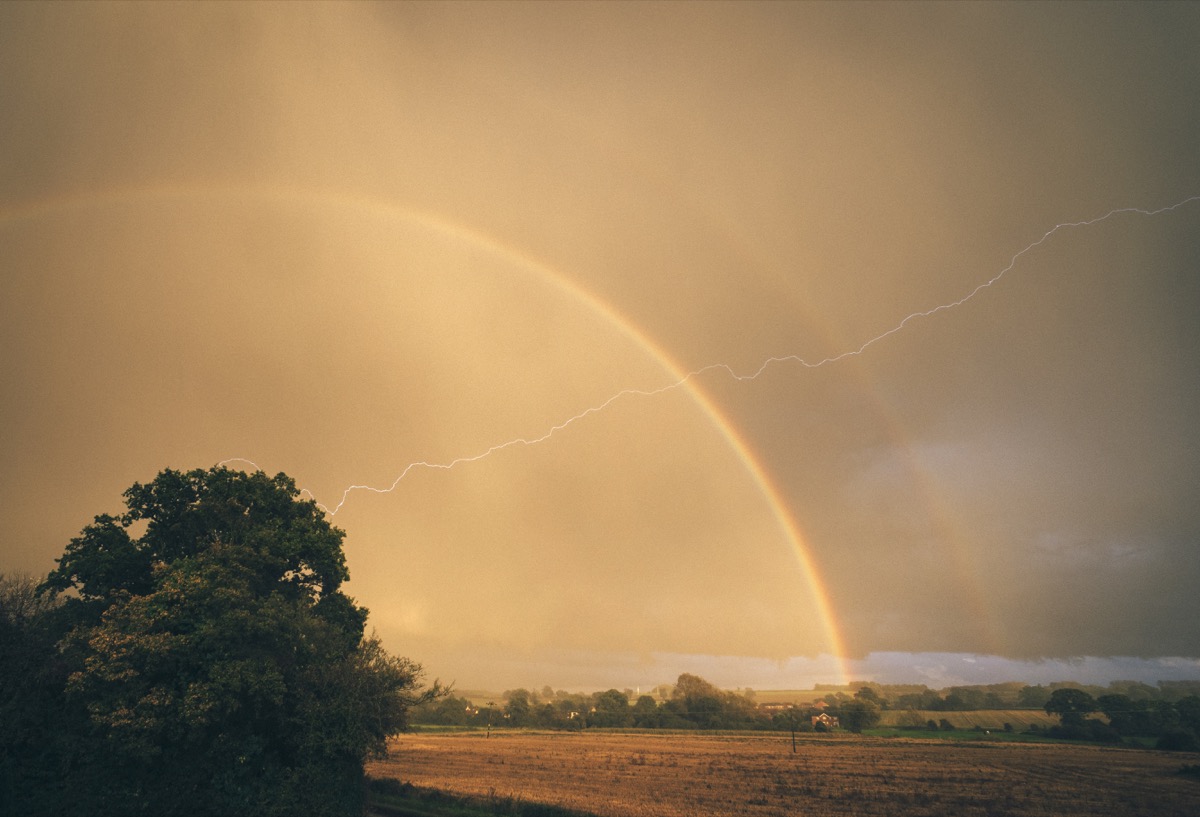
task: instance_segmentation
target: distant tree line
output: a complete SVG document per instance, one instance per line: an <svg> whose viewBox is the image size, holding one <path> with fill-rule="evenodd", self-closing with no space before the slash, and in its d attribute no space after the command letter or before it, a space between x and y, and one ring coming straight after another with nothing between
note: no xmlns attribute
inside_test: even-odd
<svg viewBox="0 0 1200 817"><path fill-rule="evenodd" d="M759 705L753 691L725 691L694 675L682 674L675 684L658 688L655 695L635 695L632 690L613 689L587 694L544 688L539 692L522 689L509 690L488 704L473 704L469 699L452 695L413 709L413 723L450 726L543 728L547 729L634 728L826 731L834 718L838 728L856 733L878 725L885 710L904 710L898 722L901 728L941 731L956 729L947 717L928 718L926 713L1026 709L1062 715L1062 724L1047 731L1053 737L1111 741L1126 738L1158 738L1163 748L1188 749L1200 731L1200 681L1162 682L1157 686L1122 680L1105 687L1086 687L1068 682L1044 686L1015 683L975 686L955 686L937 692L924 686L863 684L851 694L846 687L831 691L804 705ZM1079 711L1064 708L1070 701ZM1103 718L1085 718L1092 712Z"/></svg>
<svg viewBox="0 0 1200 817"><path fill-rule="evenodd" d="M1060 725L1047 730L1052 737L1110 742L1119 742L1126 738L1156 738L1156 748L1183 751L1200 751L1200 695L1189 695L1173 701L1136 699L1122 693L1109 693L1095 697L1079 688L1059 688L1051 694L1044 706L1045 712L1059 716Z"/></svg>
<svg viewBox="0 0 1200 817"><path fill-rule="evenodd" d="M1200 695L1200 681L1160 681L1157 686L1134 681L1116 681L1104 687L1084 685L1066 681L1042 685L1031 685L1014 682L985 685L963 685L934 690L922 685L895 685L867 684L860 687L872 691L874 700L884 709L916 710L942 712L1023 709L1042 709L1057 689L1080 689L1095 698L1110 694L1124 695L1135 701L1156 702L1172 702L1193 695ZM851 695L843 691L834 691L819 698L832 705L850 699Z"/></svg>
<svg viewBox="0 0 1200 817"><path fill-rule="evenodd" d="M608 728L823 731L825 727L811 719L824 712L839 720L842 726L855 732L878 724L881 708L868 691L833 705L767 708L757 705L753 691L738 692L723 690L696 675L684 673L658 697L614 689L589 694L555 691L546 686L540 693L521 688L505 692L499 701L476 706L468 698L451 695L413 709L412 722L416 724L485 727L519 727L576 730L588 728Z"/></svg>
<svg viewBox="0 0 1200 817"><path fill-rule="evenodd" d="M665 701L650 695L634 696L631 691L613 689L589 694L555 691L546 686L540 693L521 688L504 692L502 701L474 706L468 699L452 695L413 709L412 722L436 725L530 727L573 730L592 728L757 729L765 725L751 695L720 690L698 676L682 674Z"/></svg>

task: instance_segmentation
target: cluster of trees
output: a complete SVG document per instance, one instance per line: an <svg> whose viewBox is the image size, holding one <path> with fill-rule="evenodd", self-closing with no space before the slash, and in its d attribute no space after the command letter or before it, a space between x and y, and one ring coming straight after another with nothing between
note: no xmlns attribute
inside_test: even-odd
<svg viewBox="0 0 1200 817"><path fill-rule="evenodd" d="M1135 699L1124 693L1110 693L1094 697L1083 689L1061 688L1052 692L1044 706L1045 712L1060 716L1060 725L1051 729L1050 734L1056 737L1114 742L1127 738L1151 737L1157 739L1157 748L1200 752L1200 696L1190 695L1174 701ZM1094 714L1102 714L1105 718L1087 717Z"/></svg>
<svg viewBox="0 0 1200 817"><path fill-rule="evenodd" d="M943 712L1021 709L1042 709L1055 691L1061 689L1079 689L1096 698L1111 694L1124 695L1136 701L1155 702L1172 702L1191 695L1200 695L1200 681L1162 681L1156 686L1134 681L1116 681L1104 687L1082 685L1071 682L1058 682L1047 685L1029 685L1016 682L982 685L952 686L942 690L934 690L922 685L892 685L870 684L863 687L872 690L874 700L884 709L911 710ZM832 706L852 699L851 695L843 691L834 691L820 698Z"/></svg>
<svg viewBox="0 0 1200 817"><path fill-rule="evenodd" d="M632 703L630 692L613 689L591 694L556 692L546 686L541 693L520 689L504 692L502 705L492 702L485 706L473 706L469 700L452 695L413 710L413 722L443 725L501 726L576 729L599 727L734 729L762 728L762 719L751 696L720 690L700 677L684 673L665 701L650 695L640 695Z"/></svg>
<svg viewBox="0 0 1200 817"><path fill-rule="evenodd" d="M409 708L437 698L438 686L423 688L420 665L388 654L374 637L364 637L367 612L339 589L348 576L342 549L343 532L331 526L312 501L302 501L291 478L218 469L162 472L149 484L135 484L125 494L125 513L97 516L69 545L45 581L5 579L0 589L0 736L0 814L254 814L361 814L364 760L386 750L386 737L404 727Z"/></svg>
<svg viewBox="0 0 1200 817"><path fill-rule="evenodd" d="M885 700L885 705L890 708L932 711L966 711L1010 709L1023 707L1018 693L1016 700L1000 691L967 686L950 687L942 694L930 689L899 695L891 700ZM1029 708L1038 708L1041 704L1031 704Z"/></svg>
<svg viewBox="0 0 1200 817"><path fill-rule="evenodd" d="M698 676L685 673L659 697L648 695L633 696L630 691L612 689L591 694L556 692L547 686L539 693L523 689L509 690L502 697L503 701L475 707L468 699L451 695L414 709L412 721L421 724L486 727L501 726L559 729L609 728L734 729L815 731L824 727L812 723L812 716L825 712L839 719L841 727L855 732L879 724L881 707L869 687L834 705L770 710L757 706L753 692L724 691Z"/></svg>

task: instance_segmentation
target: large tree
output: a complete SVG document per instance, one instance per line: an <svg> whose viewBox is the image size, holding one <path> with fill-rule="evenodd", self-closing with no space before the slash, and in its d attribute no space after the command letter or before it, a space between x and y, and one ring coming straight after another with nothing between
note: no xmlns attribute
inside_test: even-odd
<svg viewBox="0 0 1200 817"><path fill-rule="evenodd" d="M624 727L630 725L632 714L627 694L615 689L610 689L592 696L594 704L589 723L598 727Z"/></svg>
<svg viewBox="0 0 1200 817"><path fill-rule="evenodd" d="M1090 713L1098 711L1099 707L1093 697L1083 690L1069 687L1064 687L1053 691L1043 708L1049 714L1059 714L1063 728L1078 728L1084 725L1085 716Z"/></svg>
<svg viewBox="0 0 1200 817"><path fill-rule="evenodd" d="M67 597L61 654L69 670L63 692L65 705L84 721L77 730L85 750L70 759L78 767L75 810L115 813L192 814L327 814L360 812L364 760L385 750L386 736L404 727L407 708L437 691L421 688L419 664L388 655L375 638L363 638L367 612L339 589L348 576L342 549L343 532L331 525L314 502L302 500L291 478L218 468L185 472L165 470L148 484L136 484L125 492L125 513L100 516L73 539L42 587Z"/></svg>
<svg viewBox="0 0 1200 817"><path fill-rule="evenodd" d="M878 704L866 697L856 697L855 699L842 703L837 709L840 726L854 733L859 733L868 728L876 726L881 721L881 711Z"/></svg>

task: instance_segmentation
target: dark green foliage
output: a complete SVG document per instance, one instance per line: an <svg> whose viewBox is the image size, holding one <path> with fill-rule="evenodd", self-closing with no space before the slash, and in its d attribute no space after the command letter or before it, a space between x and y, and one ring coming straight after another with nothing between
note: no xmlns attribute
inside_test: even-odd
<svg viewBox="0 0 1200 817"><path fill-rule="evenodd" d="M1162 711L1155 702L1144 700L1134 700L1123 694L1109 694L1100 696L1096 702L1099 709L1107 717L1112 728L1124 736L1153 736L1162 731Z"/></svg>
<svg viewBox="0 0 1200 817"><path fill-rule="evenodd" d="M1174 707L1177 714L1180 726L1200 734L1200 696L1190 695L1175 702Z"/></svg>
<svg viewBox="0 0 1200 817"><path fill-rule="evenodd" d="M474 707L464 698L420 705L413 711L414 723L434 725L464 725L474 727L529 727L574 730L594 728L737 729L767 729L780 728L767 711L757 709L752 692L738 693L720 690L702 678L684 673L668 699L661 703L652 696L642 695L631 705L632 690L611 689L591 694L556 692L547 687L541 694L524 689L505 691L503 711L494 709L494 705Z"/></svg>
<svg viewBox="0 0 1200 817"><path fill-rule="evenodd" d="M1159 692L1164 700L1179 700L1186 697L1200 697L1200 680L1183 680L1167 681L1158 681Z"/></svg>
<svg viewBox="0 0 1200 817"><path fill-rule="evenodd" d="M878 705L869 699L863 698L843 703L837 710L837 717L842 728L854 733L859 733L878 724L881 718L881 711Z"/></svg>
<svg viewBox="0 0 1200 817"><path fill-rule="evenodd" d="M1077 688L1061 687L1053 691L1045 706L1046 711L1060 716L1060 725L1046 730L1049 737L1115 743L1127 738L1158 737L1157 748L1187 751L1197 751L1196 735L1200 727L1200 697L1188 696L1174 701L1153 697L1154 688L1132 682L1120 682L1112 684L1109 689L1125 689L1139 697L1135 698L1123 692L1113 692L1094 698L1088 693ZM1102 712L1108 722L1084 716L1093 712Z"/></svg>
<svg viewBox="0 0 1200 817"><path fill-rule="evenodd" d="M417 723L448 726L464 726L469 723L474 710L469 700L451 695L447 695L437 700L429 703L412 712L412 723Z"/></svg>
<svg viewBox="0 0 1200 817"><path fill-rule="evenodd" d="M795 707L791 707L772 716L771 725L773 729L791 732L793 739L793 747L795 742L795 734L800 733L810 733L816 731L812 718L807 711Z"/></svg>
<svg viewBox="0 0 1200 817"><path fill-rule="evenodd" d="M896 700L894 707L918 710L937 711L943 708L944 701L934 690L923 689L918 692L902 694Z"/></svg>
<svg viewBox="0 0 1200 817"><path fill-rule="evenodd" d="M528 726L532 724L532 704L530 691L523 689L515 689L505 693L506 704L504 708L504 716L509 726Z"/></svg>
<svg viewBox="0 0 1200 817"><path fill-rule="evenodd" d="M1032 708L1042 708L1049 700L1052 691L1040 685L1024 686L1018 693L1018 703L1021 707Z"/></svg>
<svg viewBox="0 0 1200 817"><path fill-rule="evenodd" d="M869 701L875 704L881 708L884 708L886 703L878 694L875 690L868 686L863 686L854 695L855 699L860 700Z"/></svg>
<svg viewBox="0 0 1200 817"><path fill-rule="evenodd" d="M945 696L942 708L947 711L973 711L986 708L987 702L985 694L979 689L968 687L952 687Z"/></svg>
<svg viewBox="0 0 1200 817"><path fill-rule="evenodd" d="M754 702L747 696L721 690L699 677L685 672L679 676L670 700L663 705L662 725L668 728L730 729L761 728L768 725L768 721L758 716Z"/></svg>
<svg viewBox="0 0 1200 817"><path fill-rule="evenodd" d="M61 728L66 716L60 692L65 684L66 668L56 649L58 606L49 597L37 593L37 582L31 578L0 576L0 704L0 814L51 813L53 809L28 797L31 787L47 793L45 800L55 802L64 785L59 772L69 751L70 744Z"/></svg>
<svg viewBox="0 0 1200 817"><path fill-rule="evenodd" d="M647 695L641 695L634 704L632 710L633 726L640 728L657 728L661 722L658 710L658 705L652 697Z"/></svg>
<svg viewBox="0 0 1200 817"><path fill-rule="evenodd" d="M42 639L42 660L52 676L38 710L52 713L43 727L42 763L27 770L68 780L69 793L25 786L21 810L90 814L354 814L360 812L364 759L384 751L386 736L403 728L408 707L438 692L419 692L420 666L387 654L376 639L362 637L367 613L338 589L348 576L341 547L343 532L331 526L313 502L302 502L291 479L217 469L186 472L164 471L153 482L128 489L124 516L100 516L71 542L42 587L51 593L76 592L51 616L53 635ZM29 702L32 690L19 692Z"/></svg>
<svg viewBox="0 0 1200 817"><path fill-rule="evenodd" d="M588 724L600 727L625 727L632 724L632 713L626 694L613 688L597 695L594 700L593 710Z"/></svg>
<svg viewBox="0 0 1200 817"><path fill-rule="evenodd" d="M1175 727L1166 731L1161 735L1156 743L1156 748L1164 750L1196 752L1200 750L1200 741L1192 730L1179 727Z"/></svg>
<svg viewBox="0 0 1200 817"><path fill-rule="evenodd" d="M1010 683L979 686L958 686L947 688L944 697L934 690L923 688L916 691L891 692L898 687L881 686L875 702L884 709L893 708L932 711L972 711L1016 708L1019 704L1020 692L1018 685Z"/></svg>
<svg viewBox="0 0 1200 817"><path fill-rule="evenodd" d="M1084 722L1088 729L1087 739L1099 743L1120 743L1122 739L1122 735L1118 730L1098 719L1088 719Z"/></svg>
<svg viewBox="0 0 1200 817"><path fill-rule="evenodd" d="M1073 727L1082 725L1085 715L1098 710L1098 705L1091 695L1079 689L1071 688L1060 688L1053 691L1043 708L1046 713L1059 715L1064 727Z"/></svg>
<svg viewBox="0 0 1200 817"><path fill-rule="evenodd" d="M313 501L301 502L293 481L283 473L271 478L261 472L248 474L223 468L185 472L163 470L151 484L135 484L125 492L127 512L121 516L101 515L70 543L45 583L52 590L76 589L84 601L110 601L121 591L140 596L156 586L155 570L208 552L215 545L241 547L247 556L256 593L277 592L314 601L335 593L348 575L341 546L345 533L329 524ZM130 526L145 522L145 532L135 540L129 533Z"/></svg>

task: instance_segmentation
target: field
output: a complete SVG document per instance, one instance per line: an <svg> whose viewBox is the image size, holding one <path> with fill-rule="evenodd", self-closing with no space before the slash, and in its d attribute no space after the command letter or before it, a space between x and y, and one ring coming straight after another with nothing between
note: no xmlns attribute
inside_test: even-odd
<svg viewBox="0 0 1200 817"><path fill-rule="evenodd" d="M809 689L779 690L765 689L754 689L754 700L759 704L783 703L801 705L807 705L828 694L839 692L852 694L864 684L856 685L832 685L816 687Z"/></svg>
<svg viewBox="0 0 1200 817"><path fill-rule="evenodd" d="M959 729L973 729L977 727L993 730L1002 730L1004 723L1010 723L1016 732L1023 731L1031 725L1046 728L1060 724L1058 716L1048 714L1041 710L1022 709L1018 710L937 711L920 710L915 712L916 717L923 723L931 719L935 722L945 719ZM903 710L885 710L882 714L881 726L898 726L905 717L911 717L910 713Z"/></svg>
<svg viewBox="0 0 1200 817"><path fill-rule="evenodd" d="M802 737L793 754L790 736L776 734L586 733L500 731L487 738L479 732L413 733L393 740L390 758L370 764L367 773L453 793L550 804L606 817L692 817L696 815L766 817L789 815L924 815L1099 816L1193 817L1200 814L1200 780L1177 774L1182 765L1197 763L1197 756L1131 749L993 742L953 743L931 740L834 735Z"/></svg>

